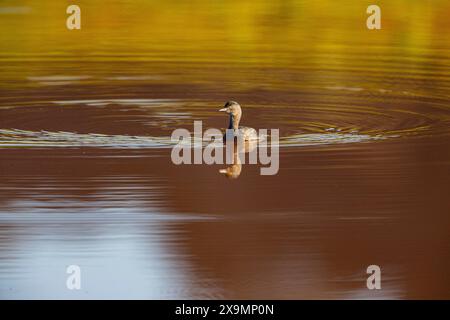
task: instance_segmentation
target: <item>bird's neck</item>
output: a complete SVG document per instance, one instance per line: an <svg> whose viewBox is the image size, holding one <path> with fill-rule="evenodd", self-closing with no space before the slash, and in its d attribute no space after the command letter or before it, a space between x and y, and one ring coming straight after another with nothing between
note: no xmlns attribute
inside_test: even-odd
<svg viewBox="0 0 450 320"><path fill-rule="evenodd" d="M235 115L231 114L230 115L229 121L229 125L228 129L238 130L238 128L240 120L240 115L233 116Z"/></svg>

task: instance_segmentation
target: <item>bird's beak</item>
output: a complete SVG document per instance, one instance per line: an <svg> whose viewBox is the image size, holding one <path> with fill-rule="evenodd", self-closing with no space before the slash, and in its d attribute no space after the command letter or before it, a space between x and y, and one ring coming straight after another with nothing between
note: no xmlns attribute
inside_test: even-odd
<svg viewBox="0 0 450 320"><path fill-rule="evenodd" d="M219 110L221 112L225 112L229 109L227 108L223 108Z"/></svg>

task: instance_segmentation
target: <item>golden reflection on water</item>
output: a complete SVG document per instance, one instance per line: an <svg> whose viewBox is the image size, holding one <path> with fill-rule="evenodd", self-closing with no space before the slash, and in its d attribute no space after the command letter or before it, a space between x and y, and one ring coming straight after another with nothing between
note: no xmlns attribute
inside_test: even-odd
<svg viewBox="0 0 450 320"><path fill-rule="evenodd" d="M450 203L447 196L450 179L450 29L448 1L376 1L382 10L382 31L369 31L365 25L367 3L352 1L142 1L77 1L82 11L82 30L67 31L65 2L8 0L0 3L0 298L379 298L449 298ZM243 105L245 123L255 128L280 128L280 172L274 176L259 176L259 166L235 163L235 167L172 165L168 140L174 128L192 129L193 120L204 120L204 127L224 128L226 124L216 109L232 98ZM65 266L78 263L86 275L81 293L65 290ZM366 266L379 263L383 273L382 293L365 290ZM224 174L239 179L224 179Z"/></svg>

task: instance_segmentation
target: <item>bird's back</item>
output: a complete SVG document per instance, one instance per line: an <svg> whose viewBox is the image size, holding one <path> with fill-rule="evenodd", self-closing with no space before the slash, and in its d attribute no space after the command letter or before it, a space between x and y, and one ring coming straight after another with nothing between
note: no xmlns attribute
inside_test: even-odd
<svg viewBox="0 0 450 320"><path fill-rule="evenodd" d="M243 138L244 141L258 140L258 137L257 132L254 128L248 127L238 127L240 128L236 131L229 129L228 128L223 137L224 141L236 139L238 136Z"/></svg>
<svg viewBox="0 0 450 320"><path fill-rule="evenodd" d="M254 128L248 127L239 127L238 132L239 130L239 134L243 136L244 140L258 140L258 136L256 131Z"/></svg>

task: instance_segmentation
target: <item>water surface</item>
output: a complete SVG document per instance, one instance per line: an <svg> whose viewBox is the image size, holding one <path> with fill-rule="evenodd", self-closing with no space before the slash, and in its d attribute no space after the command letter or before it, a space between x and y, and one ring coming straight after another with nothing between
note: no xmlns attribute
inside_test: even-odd
<svg viewBox="0 0 450 320"><path fill-rule="evenodd" d="M65 5L49 1L6 1L0 5L0 231L0 298L154 298L249 298L253 299L352 298L450 298L450 201L448 195L450 172L450 35L449 2L378 1L383 11L383 29L371 32L365 28L365 5L350 1L296 1L216 2L198 1L186 3L115 0L105 5L100 1L82 1L82 31L68 31L65 27ZM202 120L205 128L224 128L228 122L218 110L230 98L239 101L244 109L243 123L254 128L278 128L280 132L280 170L275 176L260 176L260 165L243 165L238 179L228 179L219 172L223 165L174 165L170 158L170 135L175 128L193 129L193 120ZM382 269L382 291L369 291L366 287L366 268L374 263ZM75 264L82 268L82 291L66 289L66 266Z"/></svg>

